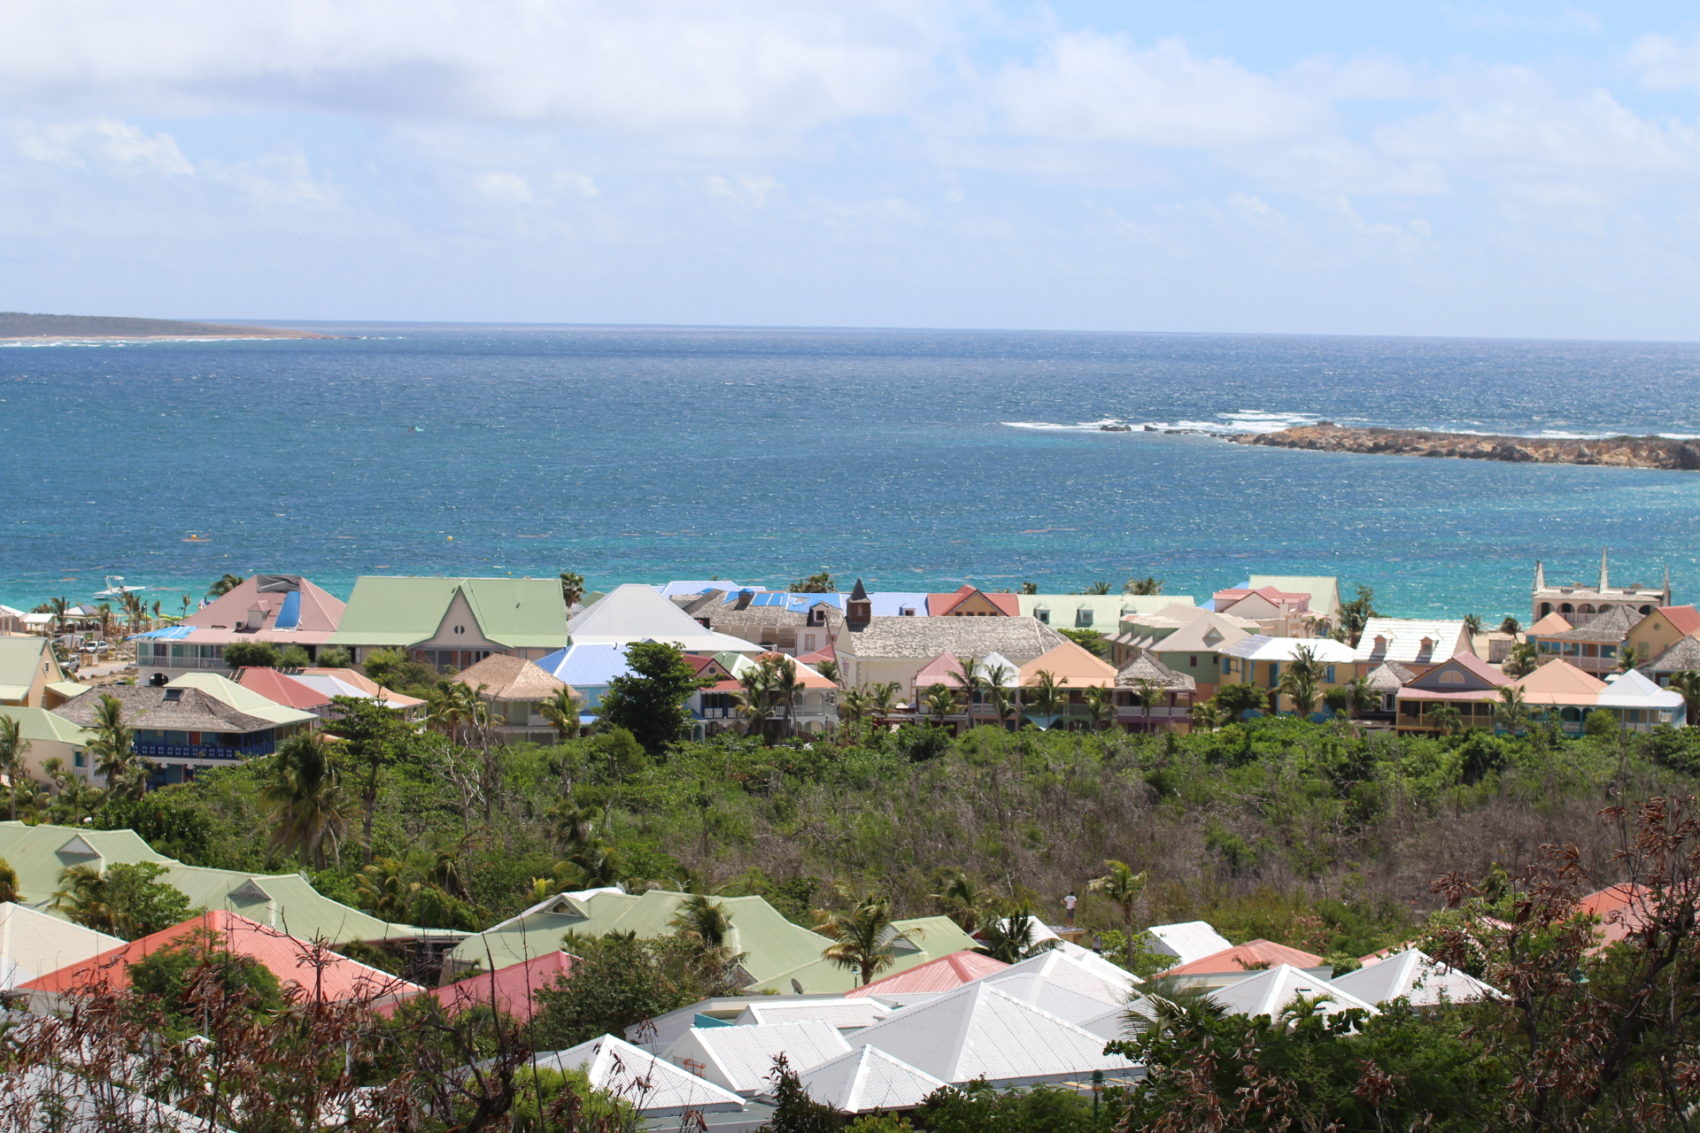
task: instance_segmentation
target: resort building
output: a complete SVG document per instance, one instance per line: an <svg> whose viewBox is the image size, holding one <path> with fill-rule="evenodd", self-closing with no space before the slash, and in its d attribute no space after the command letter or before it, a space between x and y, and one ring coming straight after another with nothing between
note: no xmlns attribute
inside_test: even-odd
<svg viewBox="0 0 1700 1133"><path fill-rule="evenodd" d="M680 608L703 628L758 645L768 651L797 655L812 654L828 646L831 634L829 621L841 618L844 597L837 594L803 594L745 590L731 592L716 590L688 599L673 599Z"/></svg>
<svg viewBox="0 0 1700 1133"><path fill-rule="evenodd" d="M1543 562L1536 562L1531 597L1531 622L1537 622L1550 613L1561 613L1574 624L1617 607L1625 607L1632 613L1644 615L1659 607L1671 605L1671 592L1667 567L1662 586L1654 587L1638 583L1624 588L1610 585L1607 553L1602 550L1598 582L1592 587L1579 582L1561 586L1549 586L1546 581Z"/></svg>
<svg viewBox="0 0 1700 1133"><path fill-rule="evenodd" d="M749 653L763 652L762 647L751 641L709 629L653 587L640 584L622 584L587 606L570 620L547 653L560 649L569 639L572 644L626 645L649 641L675 644L685 652L714 653L726 651Z"/></svg>
<svg viewBox="0 0 1700 1133"><path fill-rule="evenodd" d="M1663 655L1680 641L1700 634L1700 611L1691 605L1659 607L1633 624L1625 639L1625 647L1632 647L1640 661L1637 667L1642 668Z"/></svg>
<svg viewBox="0 0 1700 1133"><path fill-rule="evenodd" d="M1097 595L1043 593L1015 595L1018 615L1032 617L1057 629L1094 629L1107 636L1117 634L1123 620L1154 614L1170 608L1196 608L1192 596L1115 594Z"/></svg>
<svg viewBox="0 0 1700 1133"><path fill-rule="evenodd" d="M1324 626L1332 626L1337 619L1342 604L1337 579L1333 576L1297 576L1252 574L1243 585L1244 589L1254 590L1268 587L1284 593L1304 593L1310 596L1309 613L1319 621L1318 632Z"/></svg>
<svg viewBox="0 0 1700 1133"><path fill-rule="evenodd" d="M1517 690L1531 723L1550 720L1568 734L1581 734L1589 715L1598 710L1609 710L1625 730L1644 732L1663 726L1681 726L1687 719L1682 695L1660 687L1638 671L1610 675L1609 683L1559 657L1517 680L1507 681L1502 674L1469 655L1461 655L1418 679L1398 693L1398 731L1442 731L1433 714L1441 704L1451 704L1458 716L1447 724L1458 729L1500 730L1497 715L1506 687Z"/></svg>
<svg viewBox="0 0 1700 1133"><path fill-rule="evenodd" d="M1591 616L1576 615L1581 620L1568 629L1549 628L1554 624L1546 620L1527 631L1526 640L1535 647L1541 665L1560 657L1583 671L1600 675L1619 670L1623 646L1631 628L1644 617L1632 608L1619 603Z"/></svg>
<svg viewBox="0 0 1700 1133"><path fill-rule="evenodd" d="M1364 673L1386 662L1394 662L1414 674L1419 674L1443 663L1456 654L1474 652L1472 639L1463 620L1422 620L1375 617L1367 620L1354 652L1354 659Z"/></svg>
<svg viewBox="0 0 1700 1133"><path fill-rule="evenodd" d="M50 639L36 636L0 636L0 706L51 709L83 693L87 687L69 679L56 656Z"/></svg>
<svg viewBox="0 0 1700 1133"><path fill-rule="evenodd" d="M1220 683L1249 684L1268 692L1272 710L1278 712L1294 711L1294 707L1289 697L1279 692L1283 675L1306 653L1318 665L1319 677L1315 689L1317 700L1310 711L1319 710L1325 692L1354 680L1358 672L1352 647L1330 639L1278 637L1255 635L1224 645L1218 650L1221 663Z"/></svg>
<svg viewBox="0 0 1700 1133"><path fill-rule="evenodd" d="M544 703L569 686L538 665L510 654L493 654L449 678L453 682L467 687L488 703L493 724L493 736L501 742L552 744L560 741L561 733L542 713Z"/></svg>
<svg viewBox="0 0 1700 1133"><path fill-rule="evenodd" d="M263 642L282 649L292 645L303 647L311 658L332 639L345 609L344 602L299 575L256 574L174 625L151 630L135 636L139 683L146 683L163 673L166 679L197 671L229 672L223 653L227 645L244 642Z"/></svg>
<svg viewBox="0 0 1700 1133"><path fill-rule="evenodd" d="M534 661L561 647L568 640L566 613L560 585L557 579L471 578L363 576L358 579L339 624L327 643L350 649L361 665L378 649L398 650L440 671L464 669L493 654L510 654ZM651 587L640 588L673 610Z"/></svg>
<svg viewBox="0 0 1700 1133"><path fill-rule="evenodd" d="M0 705L0 717L7 717L17 722L20 736L27 746L23 754L23 770L29 778L42 782L50 781L48 764L54 761L86 781L93 780L93 771L85 750L93 738L92 733L51 710ZM6 778L0 774L0 783Z"/></svg>
<svg viewBox="0 0 1700 1133"><path fill-rule="evenodd" d="M1016 595L1008 593L986 593L966 583L955 592L928 594L927 609L930 617L1021 617L1020 605Z"/></svg>
<svg viewBox="0 0 1700 1133"><path fill-rule="evenodd" d="M1188 606L1170 606L1150 615L1141 615L1123 620L1120 634L1111 639L1111 661L1122 667L1143 653L1147 653L1168 669L1193 680L1195 697L1201 701L1212 696L1221 682L1221 666L1218 652L1225 645L1242 640L1258 632L1260 627L1255 622Z"/></svg>
<svg viewBox="0 0 1700 1133"><path fill-rule="evenodd" d="M1142 652L1117 672L1115 701L1117 724L1130 731L1191 731L1191 707L1197 702L1197 686L1192 677L1168 668L1150 653Z"/></svg>
<svg viewBox="0 0 1700 1133"><path fill-rule="evenodd" d="M1688 671L1700 671L1700 637L1684 637L1639 669L1661 686L1669 686L1672 678L1678 673Z"/></svg>
<svg viewBox="0 0 1700 1133"><path fill-rule="evenodd" d="M1271 585L1254 588L1232 588L1215 592L1210 607L1216 612L1255 622L1260 631L1271 636L1311 636L1319 618L1310 612L1311 595L1306 592L1282 592Z"/></svg>
<svg viewBox="0 0 1700 1133"><path fill-rule="evenodd" d="M1064 727L1086 728L1094 724L1085 693L1087 689L1115 690L1118 675L1116 668L1072 641L1065 641L1044 654L1020 666L1017 675L1021 690L1024 718L1041 728ZM1036 695L1045 679L1046 674L1059 701L1054 705L1041 705Z"/></svg>
<svg viewBox="0 0 1700 1133"><path fill-rule="evenodd" d="M1414 678L1395 691L1396 714L1395 727L1398 732L1437 732L1443 730L1443 722L1460 730L1479 729L1493 731L1496 707L1500 704L1500 689L1511 683L1501 670L1468 653L1458 653L1447 661ZM1451 712L1437 718L1431 715L1444 704L1457 712L1455 725L1448 722Z"/></svg>

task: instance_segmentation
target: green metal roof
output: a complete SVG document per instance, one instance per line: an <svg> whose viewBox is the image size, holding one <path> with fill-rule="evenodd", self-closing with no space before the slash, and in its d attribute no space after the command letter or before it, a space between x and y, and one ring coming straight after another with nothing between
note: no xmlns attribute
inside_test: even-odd
<svg viewBox="0 0 1700 1133"><path fill-rule="evenodd" d="M483 633L491 640L513 648L559 648L567 642L566 615L558 579L459 578L363 576L358 579L338 627L330 639L333 644L369 646L409 646L434 637L457 590L464 594Z"/></svg>
<svg viewBox="0 0 1700 1133"><path fill-rule="evenodd" d="M156 852L131 830L95 830L63 826L0 822L0 856L17 872L23 904L55 916L61 915L50 903L65 868L86 864L104 868L113 864L151 862L166 868L165 881L185 894L196 908L233 911L257 922L284 930L299 938L341 944L357 941L408 940L435 936L453 938L462 934L387 923L318 893L300 874L261 875L186 865Z"/></svg>
<svg viewBox="0 0 1700 1133"><path fill-rule="evenodd" d="M43 663L43 651L48 648L47 640L43 637L0 635L0 686L22 686L26 689L32 685ZM55 672L48 675L58 677L63 675Z"/></svg>
<svg viewBox="0 0 1700 1133"><path fill-rule="evenodd" d="M22 737L29 741L61 742L77 746L86 746L93 736L81 727L45 709L5 706L0 708L0 714L18 720Z"/></svg>
<svg viewBox="0 0 1700 1133"><path fill-rule="evenodd" d="M280 704L219 674L198 672L185 674L170 681L166 687L196 688L242 713L276 725L285 725L310 722L318 718L312 713Z"/></svg>

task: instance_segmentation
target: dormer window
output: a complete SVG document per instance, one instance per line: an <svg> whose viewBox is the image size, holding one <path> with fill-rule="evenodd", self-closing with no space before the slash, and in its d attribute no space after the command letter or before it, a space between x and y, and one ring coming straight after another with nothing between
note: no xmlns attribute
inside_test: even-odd
<svg viewBox="0 0 1700 1133"><path fill-rule="evenodd" d="M167 703L173 703L181 701L183 692L182 688L166 688L164 692L164 701Z"/></svg>
<svg viewBox="0 0 1700 1133"><path fill-rule="evenodd" d="M1373 641L1372 655L1382 655L1386 653L1388 646L1388 639L1383 635L1377 634Z"/></svg>
<svg viewBox="0 0 1700 1133"><path fill-rule="evenodd" d="M1089 608L1082 607L1077 609L1076 620L1076 628L1090 628L1093 624L1093 611Z"/></svg>
<svg viewBox="0 0 1700 1133"><path fill-rule="evenodd" d="M1445 685L1463 685L1465 681L1464 675L1454 670L1450 670L1441 674L1438 679L1439 683Z"/></svg>
<svg viewBox="0 0 1700 1133"><path fill-rule="evenodd" d="M1039 607L1034 610L1034 616L1040 623L1049 625L1050 611L1045 607Z"/></svg>

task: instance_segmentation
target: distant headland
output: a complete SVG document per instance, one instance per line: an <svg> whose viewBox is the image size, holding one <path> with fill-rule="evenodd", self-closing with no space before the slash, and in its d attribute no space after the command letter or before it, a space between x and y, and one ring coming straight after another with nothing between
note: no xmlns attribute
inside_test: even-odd
<svg viewBox="0 0 1700 1133"><path fill-rule="evenodd" d="M15 312L0 312L0 339L94 339L245 338L313 339L329 337L306 331L267 327L143 318L39 314Z"/></svg>
<svg viewBox="0 0 1700 1133"><path fill-rule="evenodd" d="M1700 470L1700 444L1690 440L1653 436L1622 436L1584 439L1480 435L1401 429L1344 427L1326 421L1260 434L1237 435L1227 438L1236 443L1331 452L1461 458L1523 463L1568 464L1668 470Z"/></svg>

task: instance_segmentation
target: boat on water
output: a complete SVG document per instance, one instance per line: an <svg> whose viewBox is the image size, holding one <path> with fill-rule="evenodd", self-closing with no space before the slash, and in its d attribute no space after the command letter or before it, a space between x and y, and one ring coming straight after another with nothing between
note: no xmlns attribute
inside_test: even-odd
<svg viewBox="0 0 1700 1133"><path fill-rule="evenodd" d="M116 599L127 593L137 592L147 589L143 586L124 586L124 576L105 576L105 589L97 592L92 596L96 599Z"/></svg>

